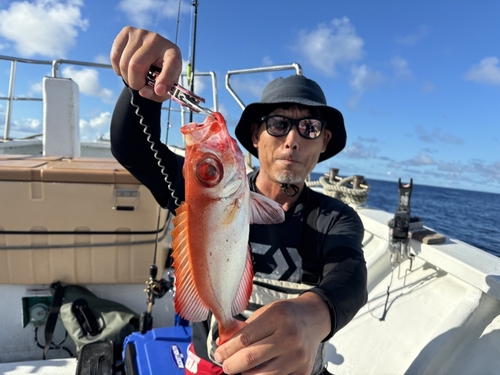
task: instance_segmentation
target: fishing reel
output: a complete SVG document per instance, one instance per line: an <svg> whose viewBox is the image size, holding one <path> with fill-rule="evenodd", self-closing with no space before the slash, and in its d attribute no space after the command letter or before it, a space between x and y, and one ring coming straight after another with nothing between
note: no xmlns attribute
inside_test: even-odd
<svg viewBox="0 0 500 375"><path fill-rule="evenodd" d="M167 280L163 279L157 280L156 278L158 270L157 265L152 265L150 269L150 278L146 283L146 287L144 291L147 297L147 310L141 314L139 321L139 331L143 334L152 329L153 325L152 309L155 302L156 298L162 298L167 292L173 288L174 284L174 277L171 273L167 273Z"/></svg>

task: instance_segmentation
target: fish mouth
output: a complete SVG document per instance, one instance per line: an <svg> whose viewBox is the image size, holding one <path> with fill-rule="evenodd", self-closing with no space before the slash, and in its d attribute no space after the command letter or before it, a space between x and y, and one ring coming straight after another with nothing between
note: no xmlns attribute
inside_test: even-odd
<svg viewBox="0 0 500 375"><path fill-rule="evenodd" d="M210 131L211 124L201 123L192 123L187 125L182 129L182 133L186 136L186 141L189 143L199 143L203 142L208 138L215 134Z"/></svg>
<svg viewBox="0 0 500 375"><path fill-rule="evenodd" d="M185 125L180 129L182 134L185 136L186 144L188 145L205 142L205 141L213 136L220 134L223 130L225 126L225 122L219 120L216 116L210 115L202 123L192 122Z"/></svg>

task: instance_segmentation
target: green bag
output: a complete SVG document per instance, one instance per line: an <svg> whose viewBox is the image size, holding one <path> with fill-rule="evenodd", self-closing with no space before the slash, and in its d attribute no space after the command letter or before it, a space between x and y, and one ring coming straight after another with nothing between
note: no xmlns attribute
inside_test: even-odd
<svg viewBox="0 0 500 375"><path fill-rule="evenodd" d="M53 300L45 331L45 342L44 359L50 347L54 328L58 313L63 324L76 346L77 353L81 350L84 345L91 343L105 341L112 341L118 359L121 355L124 338L139 329L139 315L127 307L119 303L98 297L83 286L77 285L69 285L63 286L59 281L50 286L53 293Z"/></svg>

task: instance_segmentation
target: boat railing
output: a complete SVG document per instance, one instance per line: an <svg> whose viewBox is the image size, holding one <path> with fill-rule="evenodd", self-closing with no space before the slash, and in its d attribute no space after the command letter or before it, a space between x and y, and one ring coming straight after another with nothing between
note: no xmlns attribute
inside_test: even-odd
<svg viewBox="0 0 500 375"><path fill-rule="evenodd" d="M67 64L100 68L110 69L113 67L109 64L93 63L80 61L59 59L53 60L43 60L22 58L0 55L0 60L5 60L11 62L8 91L7 96L0 96L0 100L4 100L7 102L6 107L3 140L9 140L10 132L10 127L13 105L13 101L43 101L44 98L27 96L15 96L15 87L17 75L17 68L19 63L51 66L52 77L56 78L60 76L60 66L63 64Z"/></svg>
<svg viewBox="0 0 500 375"><path fill-rule="evenodd" d="M286 70L295 70L297 75L302 75L302 70L301 66L297 63L293 63L286 65L277 65L264 67L252 68L236 70L231 70L226 73L226 77L225 82L226 88L242 109L245 109L245 105L243 102L231 86L230 80L232 75L249 74L258 73L262 73Z"/></svg>
<svg viewBox="0 0 500 375"><path fill-rule="evenodd" d="M61 67L63 64L104 69L112 69L112 65L108 64L81 61L65 59L46 60L30 59L14 57L10 56L0 55L0 60L11 61L8 91L6 96L0 96L0 100L6 101L5 118L3 135L0 139L4 141L10 140L11 123L13 110L13 103L16 101L35 101L39 102L43 101L43 97L23 96L19 96L15 95L15 90L18 64L30 64L51 66L51 77L56 78L61 77ZM194 73L194 77L200 77L207 76L211 78L213 110L218 112L218 93L216 75L212 70L208 72L198 72ZM177 106L173 108L170 102L165 102L162 110L172 111L181 113L181 118L184 122L184 115L188 112L183 108ZM187 77L184 72L181 76L182 83L187 81Z"/></svg>

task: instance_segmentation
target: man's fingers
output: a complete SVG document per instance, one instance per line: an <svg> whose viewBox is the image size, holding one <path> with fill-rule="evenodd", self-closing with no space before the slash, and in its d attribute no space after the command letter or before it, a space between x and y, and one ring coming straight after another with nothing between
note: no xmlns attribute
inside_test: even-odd
<svg viewBox="0 0 500 375"><path fill-rule="evenodd" d="M147 85L146 81L146 77L152 65L162 68L161 54L159 49L161 45L155 45L152 40L153 39L149 33L142 32L142 30L137 32L130 38L127 46L122 55L121 68L126 73L128 80L126 81L131 88L138 90Z"/></svg>
<svg viewBox="0 0 500 375"><path fill-rule="evenodd" d="M148 32L147 34L138 36L140 40L137 41L137 52L135 52L129 63L129 77L131 77L129 84L140 85L144 85L146 76L152 65L161 69L160 73L155 80L155 94L163 98L173 85L177 82L182 70L182 56L179 48L174 44L157 33Z"/></svg>
<svg viewBox="0 0 500 375"><path fill-rule="evenodd" d="M223 369L226 374L237 374L257 367L260 369L266 366L281 354L281 349L276 347L276 345L270 340L266 338L240 350L223 362Z"/></svg>
<svg viewBox="0 0 500 375"><path fill-rule="evenodd" d="M113 69L117 75L121 76L124 80L132 89L139 90L140 94L144 96L158 101L162 101L168 98L168 91L177 81L182 69L182 57L179 48L174 44L157 33L152 32L127 26L116 37L110 52L110 58ZM152 65L162 70L156 79L154 90L149 87L146 82L146 77Z"/></svg>
<svg viewBox="0 0 500 375"><path fill-rule="evenodd" d="M124 29L118 34L113 43L110 53L110 59L112 67L115 73L119 76L123 77L120 66L121 64L121 58L128 41L128 32Z"/></svg>
<svg viewBox="0 0 500 375"><path fill-rule="evenodd" d="M156 81L155 88L155 93L160 96L166 95L168 91L172 88L175 83L177 83L182 70L182 58L181 53L177 46L172 43L171 47L166 50L163 56L163 62L162 69Z"/></svg>
<svg viewBox="0 0 500 375"><path fill-rule="evenodd" d="M242 349L245 348L270 336L275 332L273 325L264 321L259 323L258 320L256 323L248 324L240 330L229 340L220 346L218 348L215 353L215 359L220 363Z"/></svg>

